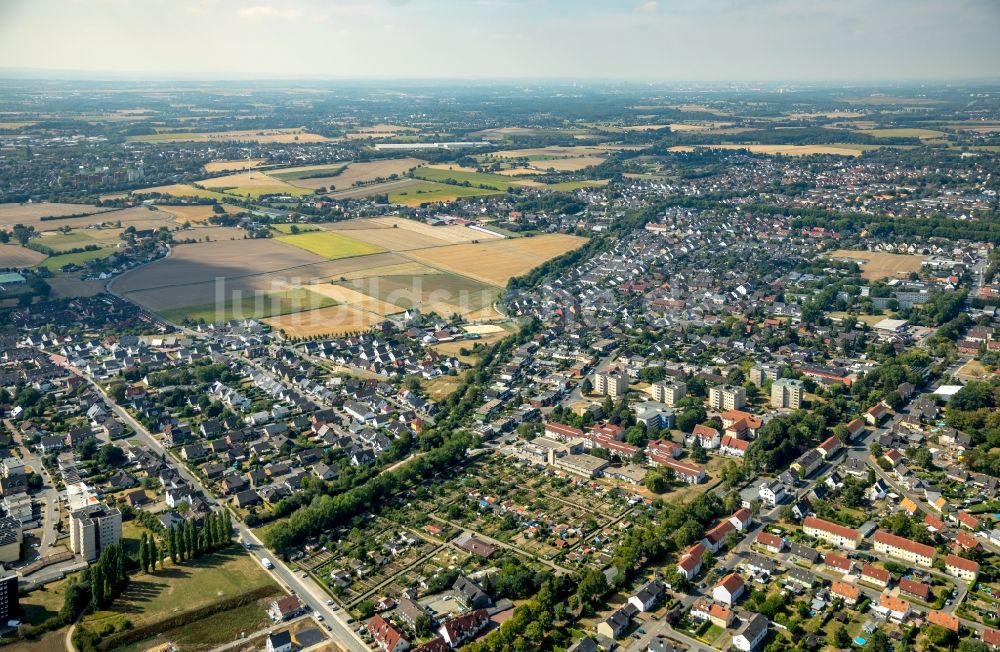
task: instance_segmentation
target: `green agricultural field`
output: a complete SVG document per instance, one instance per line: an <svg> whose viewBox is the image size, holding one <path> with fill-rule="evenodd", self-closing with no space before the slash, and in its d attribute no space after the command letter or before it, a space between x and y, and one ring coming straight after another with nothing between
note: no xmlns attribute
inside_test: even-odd
<svg viewBox="0 0 1000 652"><path fill-rule="evenodd" d="M294 225L298 230L297 234L314 232L322 230L317 227L309 225L300 224L278 223L270 225L271 229L286 235L293 235L292 228Z"/></svg>
<svg viewBox="0 0 1000 652"><path fill-rule="evenodd" d="M284 181L299 180L304 179L330 177L338 176L346 170L349 165L345 163L319 167L308 170L304 170L285 172L276 171L267 173L270 177Z"/></svg>
<svg viewBox="0 0 1000 652"><path fill-rule="evenodd" d="M97 240L85 232L75 230L68 233L58 233L51 235L47 235L34 241L52 250L57 253L68 250L92 244L98 244Z"/></svg>
<svg viewBox="0 0 1000 652"><path fill-rule="evenodd" d="M382 248L337 233L325 231L319 231L302 234L279 236L277 240L297 247L332 260L350 257L385 252Z"/></svg>
<svg viewBox="0 0 1000 652"><path fill-rule="evenodd" d="M583 180L579 181L570 181L551 184L546 185L544 188L555 191L571 191L586 188L600 187L607 185L608 181L606 180Z"/></svg>
<svg viewBox="0 0 1000 652"><path fill-rule="evenodd" d="M237 319L263 319L337 305L335 300L303 288L297 288L291 290L248 296L239 301L231 300L220 306L214 303L175 308L159 312L168 320L179 323L187 319L196 321L203 320L208 323Z"/></svg>
<svg viewBox="0 0 1000 652"><path fill-rule="evenodd" d="M106 258L114 254L115 250L111 248L100 248L95 250L51 256L39 264L35 267L43 267L51 271L57 271L66 265L71 264L81 265L91 261Z"/></svg>
<svg viewBox="0 0 1000 652"><path fill-rule="evenodd" d="M301 196L310 195L314 193L313 189L295 187L290 185L279 187L272 185L249 185L221 189L225 195L229 195L257 199L265 195L280 195Z"/></svg>
<svg viewBox="0 0 1000 652"><path fill-rule="evenodd" d="M419 204L448 201L453 201L460 198L501 194L500 190L470 187L426 181L409 187L399 192L389 193L388 198L390 203L404 204L410 206L419 206Z"/></svg>
<svg viewBox="0 0 1000 652"><path fill-rule="evenodd" d="M451 182L461 184L467 183L474 187L484 187L504 191L512 187L523 185L517 182L515 178L485 173L438 169L425 167L414 170L413 177L421 179L439 182Z"/></svg>

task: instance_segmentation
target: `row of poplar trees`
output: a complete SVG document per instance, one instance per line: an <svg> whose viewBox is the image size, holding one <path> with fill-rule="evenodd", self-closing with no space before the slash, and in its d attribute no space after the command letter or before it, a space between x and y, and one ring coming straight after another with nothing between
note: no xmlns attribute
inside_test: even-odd
<svg viewBox="0 0 1000 652"><path fill-rule="evenodd" d="M229 511L208 514L200 523L196 524L193 520L185 521L165 530L158 541L144 530L140 539L137 559L140 570L147 573L154 572L158 564L161 569L167 556L176 564L194 559L229 545L231 541L232 524ZM103 549L98 559L89 569L92 598L97 608L105 608L118 596L128 583L128 555L122 543L116 543Z"/></svg>

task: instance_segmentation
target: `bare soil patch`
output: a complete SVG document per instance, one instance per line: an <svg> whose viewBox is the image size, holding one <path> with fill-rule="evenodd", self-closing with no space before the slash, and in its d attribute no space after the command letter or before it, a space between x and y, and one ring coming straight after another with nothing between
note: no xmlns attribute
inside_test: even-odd
<svg viewBox="0 0 1000 652"><path fill-rule="evenodd" d="M378 315L360 310L346 305L339 305L265 319L264 322L292 337L309 337L319 335L336 335L368 330L371 326L381 322L383 318Z"/></svg>
<svg viewBox="0 0 1000 652"><path fill-rule="evenodd" d="M863 279L877 280L887 277L893 277L906 276L921 269L921 263L925 259L923 256L877 252L849 250L840 249L829 253L827 257L851 259L857 261L861 267Z"/></svg>
<svg viewBox="0 0 1000 652"><path fill-rule="evenodd" d="M46 255L20 246L15 244L0 244L0 268L21 268L32 267L46 259Z"/></svg>
<svg viewBox="0 0 1000 652"><path fill-rule="evenodd" d="M0 227L10 227L16 224L31 225L38 227L43 224L46 228L57 228L54 221L42 221L41 217L54 217L83 214L92 214L109 211L114 209L87 204L55 203L41 202L39 203L12 203L0 204ZM78 218L85 224L89 223L86 218ZM75 220L66 220L70 222Z"/></svg>

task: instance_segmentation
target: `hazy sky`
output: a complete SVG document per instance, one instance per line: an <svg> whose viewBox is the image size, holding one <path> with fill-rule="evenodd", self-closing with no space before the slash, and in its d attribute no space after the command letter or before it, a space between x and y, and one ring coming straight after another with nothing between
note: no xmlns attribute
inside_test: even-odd
<svg viewBox="0 0 1000 652"><path fill-rule="evenodd" d="M185 76L380 78L610 78L636 80L884 80L1000 78L1000 0L28 0L0 0L0 68L28 68Z"/></svg>

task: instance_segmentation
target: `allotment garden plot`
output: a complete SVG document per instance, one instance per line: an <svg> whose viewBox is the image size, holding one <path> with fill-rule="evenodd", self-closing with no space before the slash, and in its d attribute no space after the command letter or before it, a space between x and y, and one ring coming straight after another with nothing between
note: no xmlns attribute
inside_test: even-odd
<svg viewBox="0 0 1000 652"><path fill-rule="evenodd" d="M625 522L633 509L624 493L597 482L570 476L564 477L533 471L503 458L493 457L475 463L454 480L442 483L446 491L433 502L429 516L436 525L474 533L511 547L515 552L556 564L563 568L604 563L594 548L593 540L596 535L603 542L617 536L618 525Z"/></svg>

